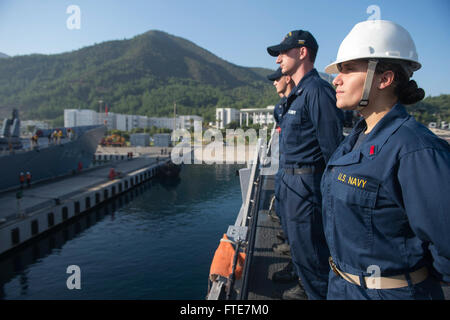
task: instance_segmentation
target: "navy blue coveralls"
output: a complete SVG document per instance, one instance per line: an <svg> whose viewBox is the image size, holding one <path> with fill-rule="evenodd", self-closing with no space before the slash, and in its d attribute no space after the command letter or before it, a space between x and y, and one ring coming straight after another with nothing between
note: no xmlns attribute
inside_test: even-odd
<svg viewBox="0 0 450 320"><path fill-rule="evenodd" d="M273 115L277 125L280 126L281 126L282 118L285 112L287 98L285 97L284 96L274 108L274 113Z"/></svg>
<svg viewBox="0 0 450 320"><path fill-rule="evenodd" d="M323 219L326 238L332 258L339 270L360 277L361 286L348 282L330 270L329 279L328 299L443 299L443 294L438 280L450 282L450 148L447 142L437 137L407 113L403 105L397 104L380 120L358 148L352 150L359 135L366 127L365 119L360 120L333 155L328 164L321 183L323 202ZM367 272L370 265L378 266L383 277L399 275L404 274L407 280L410 273L426 265L433 276L429 276L425 281L414 285L408 280L409 285L398 289L366 289L362 277L372 275Z"/></svg>
<svg viewBox="0 0 450 320"><path fill-rule="evenodd" d="M277 126L281 128L282 118L285 112L287 99L286 97L283 97L279 102L274 108L274 111L273 116L275 121L275 125L277 128ZM284 158L282 154L281 145L280 143L281 139L281 129L278 135L278 145L279 165L278 170L276 175L275 176L275 210L278 215L279 215L278 209L277 208L278 196L278 192L277 187L279 184L279 177L281 173L280 169L281 165L280 165Z"/></svg>
<svg viewBox="0 0 450 320"><path fill-rule="evenodd" d="M279 208L279 190L281 178L282 170L282 164L284 161L283 150L280 142L282 133L281 130L278 134L279 140L278 148L279 158L279 163L278 170L275 176L274 186L275 192L275 212L280 218L282 229L286 237L288 236L286 224L286 219L282 217L281 212ZM286 110L287 97L283 97L278 104L274 107L274 118L276 123L281 129L282 120Z"/></svg>
<svg viewBox="0 0 450 320"><path fill-rule="evenodd" d="M301 80L287 98L287 109L281 125L281 149L284 157L279 194L280 199L279 206L286 223L293 264L309 299L326 299L329 266L328 261L329 252L324 237L321 210L320 180L326 163L343 138L342 131L343 116L342 111L336 108L335 91L331 85L320 77L316 69L312 69Z"/></svg>

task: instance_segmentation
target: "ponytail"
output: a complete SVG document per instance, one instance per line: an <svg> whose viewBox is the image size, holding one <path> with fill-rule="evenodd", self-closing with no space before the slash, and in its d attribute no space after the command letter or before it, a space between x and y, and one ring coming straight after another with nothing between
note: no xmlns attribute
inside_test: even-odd
<svg viewBox="0 0 450 320"><path fill-rule="evenodd" d="M420 101L425 97L425 93L423 89L422 88L418 88L417 84L414 80L410 80L405 84L402 85L404 86L397 86L396 90L398 98L399 98L399 102L406 105L413 104Z"/></svg>

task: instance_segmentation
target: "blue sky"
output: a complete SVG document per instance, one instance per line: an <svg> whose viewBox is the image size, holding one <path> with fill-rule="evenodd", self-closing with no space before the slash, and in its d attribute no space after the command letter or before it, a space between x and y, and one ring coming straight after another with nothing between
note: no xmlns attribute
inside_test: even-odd
<svg viewBox="0 0 450 320"><path fill-rule="evenodd" d="M9 55L21 55L35 53L53 54L70 51L105 41L131 38L146 31L157 29L189 40L232 63L243 66L276 68L275 59L267 54L266 47L280 42L287 32L297 29L310 30L320 44L315 67L320 71L335 58L339 44L355 24L372 16L373 12L367 13L367 8L372 5L379 6L381 19L395 21L407 29L414 39L423 68L413 76L428 95L450 94L450 0L397 0L393 1L357 0L311 0L279 1L269 0L127 0L40 0L0 0L0 51ZM80 29L68 30L66 23L70 15L66 11L70 5L77 5L81 11Z"/></svg>

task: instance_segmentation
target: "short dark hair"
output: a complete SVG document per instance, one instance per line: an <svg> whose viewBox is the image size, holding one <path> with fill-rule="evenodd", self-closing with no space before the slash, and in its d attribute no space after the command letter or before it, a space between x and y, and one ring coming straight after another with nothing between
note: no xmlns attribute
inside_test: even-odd
<svg viewBox="0 0 450 320"><path fill-rule="evenodd" d="M314 63L317 55L317 50L309 47L307 47L308 51L309 59L312 63Z"/></svg>

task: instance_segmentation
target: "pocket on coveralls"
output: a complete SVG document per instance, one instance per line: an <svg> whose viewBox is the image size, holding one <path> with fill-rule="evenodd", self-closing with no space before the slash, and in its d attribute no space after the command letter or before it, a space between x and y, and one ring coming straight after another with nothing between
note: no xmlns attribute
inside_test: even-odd
<svg viewBox="0 0 450 320"><path fill-rule="evenodd" d="M369 248L373 242L373 229L372 218L373 210L375 207L378 194L378 188L373 191L364 190L343 184L342 184L335 190L336 204L335 202L336 216L336 224L340 225L340 229L344 232L356 243L362 244L364 248Z"/></svg>

